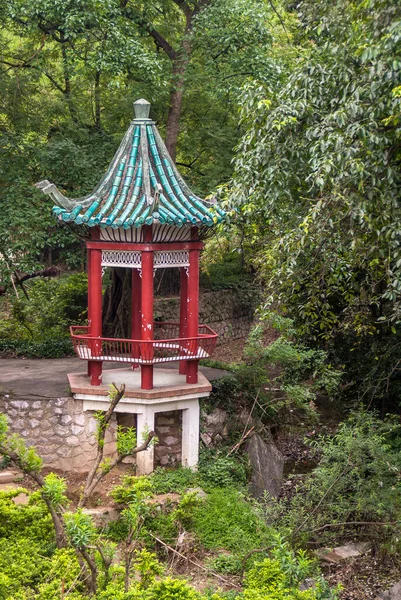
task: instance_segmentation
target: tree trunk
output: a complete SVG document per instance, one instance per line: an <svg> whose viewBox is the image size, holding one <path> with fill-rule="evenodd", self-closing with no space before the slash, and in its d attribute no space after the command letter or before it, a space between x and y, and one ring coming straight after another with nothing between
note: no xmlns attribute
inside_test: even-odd
<svg viewBox="0 0 401 600"><path fill-rule="evenodd" d="M94 98L95 108L95 125L97 129L101 130L101 106L100 79L101 75L100 71L96 71L95 78Z"/></svg>
<svg viewBox="0 0 401 600"><path fill-rule="evenodd" d="M179 128L179 124L182 106L182 102L184 89L184 79L189 60L189 56L187 55L184 57L178 58L173 64L173 86L170 95L170 106L168 114L166 137L166 147L174 163L176 159L176 148Z"/></svg>

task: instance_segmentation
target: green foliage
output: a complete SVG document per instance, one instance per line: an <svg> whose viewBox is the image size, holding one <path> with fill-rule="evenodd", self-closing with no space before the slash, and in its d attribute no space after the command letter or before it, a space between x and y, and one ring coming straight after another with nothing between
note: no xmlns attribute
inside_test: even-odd
<svg viewBox="0 0 401 600"><path fill-rule="evenodd" d="M162 467L157 467L150 477L150 480L152 491L157 494L162 494L172 492L183 493L187 488L195 486L197 482L197 473L189 468L182 467L170 470Z"/></svg>
<svg viewBox="0 0 401 600"><path fill-rule="evenodd" d="M44 497L50 502L53 507L57 510L67 504L68 500L65 494L67 487L65 479L60 477L54 473L49 473L44 479L44 484L41 491Z"/></svg>
<svg viewBox="0 0 401 600"><path fill-rule="evenodd" d="M367 537L381 546L382 552L399 553L399 527L401 511L400 496L400 483L401 457L399 445L399 419L383 421L368 412L362 411L353 414L348 420L340 424L338 431L332 438L320 438L313 443L321 454L321 459L318 465L304 481L293 498L289 506L279 502L275 508L267 509L268 518L278 519L287 532L291 532L299 539L319 539L320 544L353 532L358 532L362 539ZM377 522L388 524L383 526L373 526ZM355 528L354 522L362 524Z"/></svg>
<svg viewBox="0 0 401 600"><path fill-rule="evenodd" d="M246 485L248 478L248 474L246 466L243 461L233 457L221 456L216 453L204 451L201 455L199 463L199 484L206 489L221 488L229 488L242 487Z"/></svg>
<svg viewBox="0 0 401 600"><path fill-rule="evenodd" d="M136 448L137 444L137 437L135 428L124 428L119 426L117 429L117 450L119 455L126 456L130 455L132 451Z"/></svg>
<svg viewBox="0 0 401 600"><path fill-rule="evenodd" d="M53 554L55 550L52 523L47 509L39 495L32 495L29 504L25 506L18 506L12 501L12 497L18 494L19 490L8 492L1 492L0 497L0 599L43 597L39 595L39 590L54 579L58 579L58 590L61 585L61 578L68 580L69 567L62 573L61 563L57 568L57 553ZM43 600L50 600L50 595L44 595Z"/></svg>
<svg viewBox="0 0 401 600"><path fill-rule="evenodd" d="M216 262L215 252L210 259L207 255L206 258L202 263L203 268L201 273L200 282L203 289L220 290L242 287L249 289L251 286L250 294L252 294L252 279L251 275L246 270L240 256L237 252L232 252L219 257L221 259ZM213 246L205 252L210 253L216 249ZM254 297L255 305L258 299ZM214 259L214 263L210 261Z"/></svg>
<svg viewBox="0 0 401 600"><path fill-rule="evenodd" d="M30 341L6 340L0 339L0 355L16 357L35 358L61 358L74 355L74 351L72 343L68 337L63 339L50 339L39 342Z"/></svg>
<svg viewBox="0 0 401 600"><path fill-rule="evenodd" d="M209 549L219 549L223 548L242 557L252 549L264 547L269 543L270 533L268 528L249 503L247 503L241 493L235 490L225 488L210 491L205 501L195 507L193 517L193 529L204 546Z"/></svg>
<svg viewBox="0 0 401 600"><path fill-rule="evenodd" d="M157 561L156 555L144 549L137 551L134 560L133 565L139 576L139 589L147 589L155 581L155 577L163 574L164 570L163 566Z"/></svg>
<svg viewBox="0 0 401 600"><path fill-rule="evenodd" d="M28 447L24 439L17 434L9 434L8 427L8 421L6 416L0 413L0 452L2 455L17 461L18 465L24 472L33 473L38 473L42 466L43 462L37 453L34 447Z"/></svg>
<svg viewBox="0 0 401 600"><path fill-rule="evenodd" d="M394 352L388 361L387 355L398 342L401 280L400 229L399 112L401 7L391 0L370 0L360 3L335 0L328 11L326 0L301 0L293 10L299 21L293 30L297 60L288 65L285 81L279 89L255 78L244 87L242 119L246 132L239 145L236 160L236 171L229 193L232 202L239 210L238 227L245 237L245 253L260 273L269 289L267 303L269 307L278 305L294 319L297 329L322 347L329 348L338 361L347 363L350 381L354 380L365 391L368 383L370 395L378 390L385 397L398 398L397 378L393 370L398 360ZM364 374L358 374L359 357L364 357ZM376 375L366 380L373 368ZM373 343L379 350L370 352Z"/></svg>
<svg viewBox="0 0 401 600"><path fill-rule="evenodd" d="M214 571L224 574L229 574L236 575L242 573L242 562L239 558L232 554L228 553L221 553L215 557L208 560L207 565Z"/></svg>
<svg viewBox="0 0 401 600"><path fill-rule="evenodd" d="M184 581L168 577L160 581L155 582L149 589L145 597L148 600L201 600L201 595Z"/></svg>
<svg viewBox="0 0 401 600"><path fill-rule="evenodd" d="M17 299L13 298L3 305L5 313L4 319L0 321L0 352L21 356L36 358L56 358L73 354L73 350L68 329L71 324L85 323L87 302L87 276L83 273L69 275L64 275L56 279L36 280L27 285L27 291L29 299L22 295Z"/></svg>
<svg viewBox="0 0 401 600"><path fill-rule="evenodd" d="M313 600L334 599L338 597L335 592L329 590L326 585L319 583L308 590L300 591L298 586L301 580L293 581L289 580L282 568L279 561L274 559L267 558L260 562L255 563L247 574L245 582L245 590L243 596L244 600Z"/></svg>
<svg viewBox="0 0 401 600"><path fill-rule="evenodd" d="M213 391L207 403L211 407L220 407L235 415L243 406L254 407L256 415L261 409L264 417L269 417L276 420L280 417L282 421L291 417L292 412L296 411L306 417L316 420L315 401L317 392L323 391L332 396L337 392L343 374L330 363L328 353L318 348L312 348L301 341L296 334L293 321L274 313L260 309L258 313L260 321L250 332L244 351L245 362L234 366L232 370L233 374L214 383ZM273 326L281 335L273 341L265 342L266 333L270 335ZM259 406L254 406L255 397ZM274 393L280 390L280 395Z"/></svg>
<svg viewBox="0 0 401 600"><path fill-rule="evenodd" d="M96 529L94 525L92 517L84 513L81 508L74 512L66 512L64 515L64 520L67 534L73 546L79 549L84 549L93 542L96 537Z"/></svg>
<svg viewBox="0 0 401 600"><path fill-rule="evenodd" d="M119 503L126 504L133 502L138 502L146 498L151 496L153 491L150 479L146 476L137 477L124 475L122 480L122 484L114 487L110 494L115 501Z"/></svg>

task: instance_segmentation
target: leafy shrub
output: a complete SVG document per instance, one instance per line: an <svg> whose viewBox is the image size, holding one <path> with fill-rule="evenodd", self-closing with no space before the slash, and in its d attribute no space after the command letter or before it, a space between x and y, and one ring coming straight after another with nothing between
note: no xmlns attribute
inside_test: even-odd
<svg viewBox="0 0 401 600"><path fill-rule="evenodd" d="M321 543L329 543L333 535L338 536L351 529L354 535L375 539L390 552L399 552L399 546L401 507L401 452L397 442L393 446L393 441L398 440L400 429L398 419L383 421L368 411L360 411L352 414L348 420L340 424L338 431L332 438L320 438L314 442L322 456L319 464L306 479L288 507L279 502L269 515L302 537L315 538L315 529ZM374 522L389 523L389 526L368 526ZM361 524L353 527L354 522Z"/></svg>
<svg viewBox="0 0 401 600"><path fill-rule="evenodd" d="M11 498L18 494L19 490L15 491L0 493L0 599L17 598L24 598L25 591L30 598L37 592L41 583L46 579L50 580L54 576L52 568L54 564L51 558L55 549L53 529L50 516L44 503L36 495L32 495L28 506L16 506Z"/></svg>
<svg viewBox="0 0 401 600"><path fill-rule="evenodd" d="M115 501L122 504L128 504L132 502L137 502L151 496L153 492L151 481L148 476L143 476L137 477L124 475L121 485L115 486L110 494Z"/></svg>
<svg viewBox="0 0 401 600"><path fill-rule="evenodd" d="M247 482L247 470L245 464L236 458L224 456L220 456L216 453L204 451L201 455L199 463L199 484L207 489L231 487L245 486Z"/></svg>
<svg viewBox="0 0 401 600"><path fill-rule="evenodd" d="M256 562L246 575L245 582L245 588L243 596L244 600L314 600L333 599L337 598L336 592L329 589L327 585L322 581L318 581L315 586L307 590L300 590L299 585L300 581L290 581L283 570L279 561L275 559L266 558L260 562Z"/></svg>
<svg viewBox="0 0 401 600"><path fill-rule="evenodd" d="M72 343L69 338L56 339L50 338L49 339L38 342L26 340L4 340L0 339L0 355L2 354L7 356L33 358L60 358L74 355L74 351Z"/></svg>
<svg viewBox="0 0 401 600"><path fill-rule="evenodd" d="M84 323L86 318L87 302L87 277L85 273L64 275L57 279L32 281L27 287L29 300L24 297L10 299L10 311L0 322L0 353L37 358L56 358L73 354L73 349L68 330L70 325Z"/></svg>
<svg viewBox="0 0 401 600"><path fill-rule="evenodd" d="M183 493L188 488L196 485L197 479L197 473L190 469L189 468L181 467L169 470L165 468L158 467L150 477L151 486L153 491L157 494L169 493L170 492Z"/></svg>
<svg viewBox="0 0 401 600"><path fill-rule="evenodd" d="M242 562L239 558L232 554L221 553L221 554L208 560L207 565L213 570L220 573L227 574L237 574L241 573L242 569Z"/></svg>
<svg viewBox="0 0 401 600"><path fill-rule="evenodd" d="M266 546L271 536L270 531L264 522L253 508L238 491L228 488L219 490L215 489L210 492L204 502L194 508L193 521L193 530L203 545L210 550L223 548L239 556L243 556L251 550Z"/></svg>
<svg viewBox="0 0 401 600"><path fill-rule="evenodd" d="M230 252L223 254L218 262L207 261L207 249L205 259L202 263L203 268L200 277L200 283L203 289L220 290L234 288L238 288L240 281L243 286L249 287L252 282L252 278L249 272L245 268L240 256L238 252Z"/></svg>

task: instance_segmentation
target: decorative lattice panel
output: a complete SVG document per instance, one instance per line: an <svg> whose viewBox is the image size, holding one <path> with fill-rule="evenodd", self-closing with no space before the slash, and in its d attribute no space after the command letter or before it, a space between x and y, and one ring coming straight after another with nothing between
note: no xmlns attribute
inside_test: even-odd
<svg viewBox="0 0 401 600"><path fill-rule="evenodd" d="M102 250L102 267L123 267L141 269L141 253L136 251ZM189 267L189 251L156 251L154 254L154 269L160 268L177 267Z"/></svg>
<svg viewBox="0 0 401 600"><path fill-rule="evenodd" d="M141 268L141 253L137 251L130 251L108 250L102 250L102 267L118 267L137 268Z"/></svg>
<svg viewBox="0 0 401 600"><path fill-rule="evenodd" d="M154 268L182 267L189 267L189 251L158 251L154 253Z"/></svg>

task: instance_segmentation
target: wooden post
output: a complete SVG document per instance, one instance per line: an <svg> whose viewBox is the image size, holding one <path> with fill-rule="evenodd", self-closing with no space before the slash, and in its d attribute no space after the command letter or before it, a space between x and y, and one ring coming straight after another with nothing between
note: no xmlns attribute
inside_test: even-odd
<svg viewBox="0 0 401 600"><path fill-rule="evenodd" d="M89 296L90 304L89 308L90 322L90 334L93 339L91 346L91 351L93 356L100 356L102 351L102 344L100 340L96 340L96 338L101 338L102 332L102 252L100 249L93 250L92 248L90 262L89 283L90 289ZM102 378L102 362L97 360L95 361L90 361L89 369L91 378L91 385L97 386L101 384Z"/></svg>
<svg viewBox="0 0 401 600"><path fill-rule="evenodd" d="M141 299L141 340L154 340L154 324L153 271L153 251L141 251L142 280ZM149 365L142 365L141 370L141 389L153 389L153 364ZM141 354L143 358L153 359L153 346L150 344L143 344ZM144 233L144 242L151 242L152 238L152 227L150 226L145 228Z"/></svg>
<svg viewBox="0 0 401 600"><path fill-rule="evenodd" d="M190 250L189 255L188 295L187 308L187 335L189 338L198 336L199 292L199 250ZM198 366L199 360L188 360L186 374L186 383L195 384L198 382ZM190 353L197 354L197 343L193 341L189 341L189 347Z"/></svg>
<svg viewBox="0 0 401 600"><path fill-rule="evenodd" d="M142 292L141 288L142 284L139 269L132 269L132 286L131 327L131 339L136 340L141 340L141 318L142 313L141 308ZM136 344L132 344L132 356L139 359L140 353L140 343ZM132 368L139 366L134 362Z"/></svg>
<svg viewBox="0 0 401 600"><path fill-rule="evenodd" d="M87 249L87 266L88 288L87 296L88 308L88 332L91 336L91 319L92 321L91 312L91 253L91 249ZM92 366L93 362L88 359L87 368L87 372L89 378L92 374Z"/></svg>
<svg viewBox="0 0 401 600"><path fill-rule="evenodd" d="M179 338L187 338L187 311L188 289L188 277L187 273L186 268L180 268L180 315L179 334ZM186 372L186 368L187 364L185 360L179 360L179 373L184 375ZM181 343L183 347L183 354L186 349L187 345L185 343Z"/></svg>

